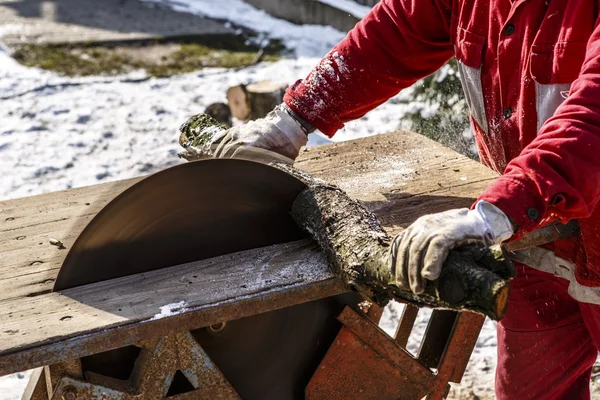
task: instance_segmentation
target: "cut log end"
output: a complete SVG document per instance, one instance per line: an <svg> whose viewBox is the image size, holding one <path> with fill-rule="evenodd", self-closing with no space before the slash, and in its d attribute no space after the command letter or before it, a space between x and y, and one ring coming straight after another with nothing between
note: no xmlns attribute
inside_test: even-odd
<svg viewBox="0 0 600 400"><path fill-rule="evenodd" d="M287 84L278 83L273 81L264 81L255 83L246 86L246 93L248 97L248 102L250 110L249 116L250 120L253 120L265 117L272 110L283 101L283 98Z"/></svg>
<svg viewBox="0 0 600 400"><path fill-rule="evenodd" d="M493 319L501 319L505 315L507 310L510 291L510 288L508 284L506 284L497 292L495 304L496 304L495 314L498 317Z"/></svg>
<svg viewBox="0 0 600 400"><path fill-rule="evenodd" d="M449 303L450 307L475 310L484 313L494 320L502 318L506 310L508 299L508 281L516 275L513 262L508 258L502 248L488 248L482 245L469 245L457 249L451 252L445 261L441 276L437 282L438 293L441 300Z"/></svg>

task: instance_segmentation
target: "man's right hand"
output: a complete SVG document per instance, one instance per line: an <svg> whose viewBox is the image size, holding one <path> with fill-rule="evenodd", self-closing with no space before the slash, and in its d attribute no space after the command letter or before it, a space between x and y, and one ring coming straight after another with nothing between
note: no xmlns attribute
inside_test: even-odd
<svg viewBox="0 0 600 400"><path fill-rule="evenodd" d="M486 201L479 201L472 210L466 208L450 210L440 213L424 215L418 219L393 240L389 255L389 266L396 279L398 287L419 295L425 290L426 280L434 281L438 279L441 273L443 265L450 251L460 246L467 244L479 243L488 246L501 243L511 238L514 233L514 229L510 220L504 212L494 205Z"/></svg>
<svg viewBox="0 0 600 400"><path fill-rule="evenodd" d="M297 157L302 146L306 145L308 131L296 118L292 117L293 113L282 104L269 113L265 118L251 121L246 124L228 129L206 128L201 132L195 132L194 135L199 137L204 136L198 146L194 146L201 156L217 158L232 158L245 159L264 163L277 162L292 164ZM191 118L188 122L184 123L180 129L182 133L191 126Z"/></svg>

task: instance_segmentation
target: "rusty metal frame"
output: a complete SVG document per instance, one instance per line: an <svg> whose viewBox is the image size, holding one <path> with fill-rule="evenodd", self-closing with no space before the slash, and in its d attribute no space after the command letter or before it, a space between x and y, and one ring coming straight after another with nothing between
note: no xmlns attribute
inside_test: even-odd
<svg viewBox="0 0 600 400"><path fill-rule="evenodd" d="M361 313L347 306L338 317L343 327L306 388L306 399L311 400L338 400L343 398L413 400L421 399L438 400L444 399L450 389L449 382L460 382L484 321L484 316L467 312L459 313L442 310L433 310L418 356L411 355L405 348L419 309L407 304L394 337L389 336L377 325L383 309L373 305ZM128 380L121 380L91 372L83 373L80 359L63 362L35 370L23 400L69 400L102 398L108 400L158 400L166 398L176 373L180 371L195 389L168 398L177 400L198 399L239 400L239 396L220 371L190 333L186 332L138 343L141 350Z"/></svg>
<svg viewBox="0 0 600 400"><path fill-rule="evenodd" d="M411 333L415 323L419 308L417 306L410 304L405 304L403 312L399 321L397 329L395 335L395 340L398 345L404 348L406 348Z"/></svg>
<svg viewBox="0 0 600 400"><path fill-rule="evenodd" d="M465 370L485 318L481 315L465 312L459 313L443 310L434 310L417 357L413 357L406 349L406 344L419 310L415 307L407 304L395 336L391 338L366 316L347 307L338 318L343 326L334 343L313 376L306 390L306 398L310 400L337 400L348 396L368 400L418 400L425 396L429 400L440 400L447 396L451 382L459 383ZM360 393L360 397L355 397L356 393Z"/></svg>
<svg viewBox="0 0 600 400"><path fill-rule="evenodd" d="M23 400L57 400L94 399L115 400L158 400L166 398L176 373L180 371L194 388L192 391L169 397L169 399L195 399L240 400L239 396L227 380L190 333L185 333L164 337L157 340L140 343L141 350L129 379L124 381L94 373L87 373L83 376L81 370L81 360L45 367L42 375L38 373L31 382L35 382L34 390L24 395Z"/></svg>
<svg viewBox="0 0 600 400"><path fill-rule="evenodd" d="M429 400L441 400L448 394L450 382L460 382L484 321L484 316L467 312L459 313L442 310L433 310L418 356L411 355L406 349L406 342L411 332L419 309L407 304L396 333L392 338L377 326L383 309L373 305L362 314L347 306L338 317L343 327L306 388L306 399L311 400L337 400L347 397L384 400L416 400L425 397ZM176 400L199 399L236 400L241 399L235 390L190 333L186 332L138 343L141 350L128 380L121 380L90 372L83 373L80 359L63 362L35 370L23 400L68 400L101 398L108 400L157 400L166 398L176 373L180 371L193 387L192 391L168 397Z"/></svg>

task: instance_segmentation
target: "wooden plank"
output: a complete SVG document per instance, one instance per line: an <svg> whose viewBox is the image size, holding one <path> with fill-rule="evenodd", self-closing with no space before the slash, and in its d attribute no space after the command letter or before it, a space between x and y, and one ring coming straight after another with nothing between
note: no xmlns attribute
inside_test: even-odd
<svg viewBox="0 0 600 400"><path fill-rule="evenodd" d="M142 178L136 178L127 180L111 182L95 185L15 199L0 202L0 212L2 216L0 228L0 232L7 232L40 225L46 223L75 218L80 215L95 214L116 195Z"/></svg>
<svg viewBox="0 0 600 400"><path fill-rule="evenodd" d="M338 294L344 292L343 285L328 268L326 257L314 242L307 239L295 242L271 246L116 279L28 298L5 301L0 311L0 375L6 374L129 345L173 332L180 332Z"/></svg>
<svg viewBox="0 0 600 400"><path fill-rule="evenodd" d="M340 186L353 197L361 200L378 215L387 231L394 235L421 215L452 208L468 206L496 175L480 164L415 133L397 132L347 142L309 148L301 154L296 165L300 169ZM121 192L139 180L134 179L0 202L0 302L18 298L29 298L46 292L52 288L54 280L68 249L92 217L106 204ZM49 244L50 237L61 240L67 249L61 250Z"/></svg>
<svg viewBox="0 0 600 400"><path fill-rule="evenodd" d="M115 196L139 180L139 179L130 180L91 186L65 191L0 202L0 289L2 289L2 280L10 279L14 277L31 275L42 271L55 270L52 276L44 275L36 281L53 280L67 252L49 244L49 239L54 238L61 240L68 249L82 230L98 211L104 207ZM11 292L10 297L19 297L38 292L37 288L27 293ZM0 301L7 296L0 294ZM9 287L14 287L11 283Z"/></svg>

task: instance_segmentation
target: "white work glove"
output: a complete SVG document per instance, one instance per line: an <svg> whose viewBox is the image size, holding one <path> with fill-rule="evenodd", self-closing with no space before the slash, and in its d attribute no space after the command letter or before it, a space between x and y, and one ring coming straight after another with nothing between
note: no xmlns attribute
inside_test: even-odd
<svg viewBox="0 0 600 400"><path fill-rule="evenodd" d="M202 143L195 147L195 151L200 152L199 156L219 158L236 158L257 161L265 163L276 162L282 162L291 165L297 157L302 146L307 143L308 130L286 106L283 104L278 106L264 118L249 122L246 124L228 129L208 128L201 132L194 132L194 136L204 136ZM190 126L191 119L181 127Z"/></svg>
<svg viewBox="0 0 600 400"><path fill-rule="evenodd" d="M452 249L467 244L479 243L489 246L502 243L510 238L514 232L509 218L497 207L487 201L479 201L472 211L466 208L446 211L441 213L426 215L417 220L393 240L389 256L389 266L396 279L396 283L400 288L411 291L416 294L423 293L425 286L425 280L435 280L439 278L443 264Z"/></svg>

